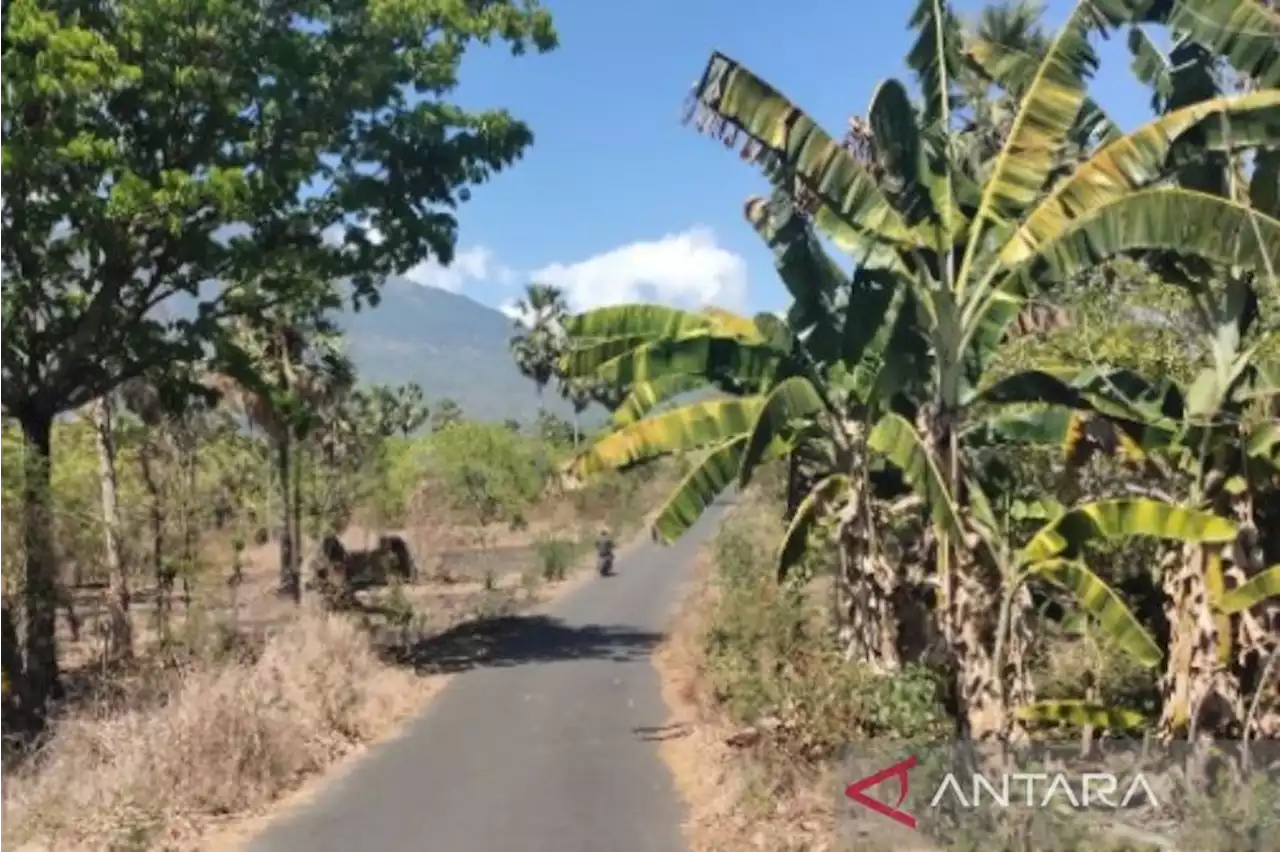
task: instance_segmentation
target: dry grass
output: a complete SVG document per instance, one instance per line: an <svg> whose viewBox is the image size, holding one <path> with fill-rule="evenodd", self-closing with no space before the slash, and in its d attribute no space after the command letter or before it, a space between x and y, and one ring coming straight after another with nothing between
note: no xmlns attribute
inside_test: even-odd
<svg viewBox="0 0 1280 852"><path fill-rule="evenodd" d="M194 849L201 830L216 816L255 811L364 742L374 739L416 709L428 684L411 673L379 663L364 632L345 618L307 611L268 638L259 652L239 658L201 660L162 684L149 683L124 704L103 704L64 719L38 759L7 778L4 843L32 849Z"/></svg>

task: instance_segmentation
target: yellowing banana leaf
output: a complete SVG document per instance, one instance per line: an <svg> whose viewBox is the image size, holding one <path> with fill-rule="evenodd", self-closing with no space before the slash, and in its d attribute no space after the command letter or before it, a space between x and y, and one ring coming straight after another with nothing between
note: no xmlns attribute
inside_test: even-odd
<svg viewBox="0 0 1280 852"><path fill-rule="evenodd" d="M928 451L912 423L896 413L888 413L878 421L868 438L868 446L874 451L881 454L902 471L904 477L915 493L925 501L929 508L934 524L941 530L957 538L962 536L957 507L934 457Z"/></svg>
<svg viewBox="0 0 1280 852"><path fill-rule="evenodd" d="M1221 264L1239 266L1265 276L1267 268L1280 268L1280 222L1225 198L1174 187L1158 187L1135 192L1094 210L1088 217L1079 218L1039 247L1038 252L1012 269L1015 274L1026 275L1038 285L1064 281L1085 270L1095 267L1100 260L1135 250L1172 250Z"/></svg>
<svg viewBox="0 0 1280 852"><path fill-rule="evenodd" d="M604 307L569 316L561 322L565 333L572 338L587 338L594 342L601 339L647 336L651 339L675 338L697 331L713 331L721 327L723 321L711 315L659 305L637 303Z"/></svg>
<svg viewBox="0 0 1280 852"><path fill-rule="evenodd" d="M812 417L823 409L823 401L811 382L803 376L793 376L781 382L769 392L751 429L749 439L741 456L739 475L739 486L744 489L750 482L752 474L767 450L779 437L783 436L791 422L798 418Z"/></svg>
<svg viewBox="0 0 1280 852"><path fill-rule="evenodd" d="M694 449L711 445L748 432L764 402L763 396L739 399L715 400L690 404L640 421L603 437L572 462L570 471L579 476L587 476L605 470L625 467L638 462L677 451Z"/></svg>
<svg viewBox="0 0 1280 852"><path fill-rule="evenodd" d="M661 508L652 526L653 538L666 543L672 543L690 529L720 494L733 483L747 435L738 435L714 447L680 483Z"/></svg>
<svg viewBox="0 0 1280 852"><path fill-rule="evenodd" d="M1022 551L1022 557L1028 564L1060 556L1079 557L1086 543L1099 539L1113 539L1135 537L1150 537L1187 543L1219 543L1231 541L1236 535L1235 523L1209 512L1188 508L1149 498L1130 498L1099 501L1076 506L1037 532Z"/></svg>
<svg viewBox="0 0 1280 852"><path fill-rule="evenodd" d="M780 543L776 560L778 582L784 581L790 571L803 556L807 546L809 534L820 513L827 504L849 488L851 484L850 478L843 474L833 474L819 481L800 503Z"/></svg>
<svg viewBox="0 0 1280 852"><path fill-rule="evenodd" d="M762 164L768 173L776 174L784 170L795 175L856 237L870 235L892 242L915 246L919 242L863 165L785 96L730 57L718 52L713 54L693 95L693 120L731 143L744 136L743 155ZM830 224L819 219L815 222L820 228Z"/></svg>
<svg viewBox="0 0 1280 852"><path fill-rule="evenodd" d="M1017 708L1016 717L1023 721L1041 723L1063 723L1082 728L1088 726L1102 729L1117 730L1139 729L1149 724L1149 719L1139 711L1127 708L1110 707L1081 700L1050 700L1036 702Z"/></svg>
<svg viewBox="0 0 1280 852"><path fill-rule="evenodd" d="M1247 582L1224 594L1218 607L1223 614L1232 615L1243 612L1269 599L1280 597L1280 564L1270 566L1270 567L1251 578Z"/></svg>
<svg viewBox="0 0 1280 852"><path fill-rule="evenodd" d="M613 386L624 387L637 383L650 382L669 375L691 375L705 377L732 376L735 380L753 387L765 386L778 371L784 359L782 353L765 343L749 342L736 338L700 334L654 341L625 352L601 366L595 374Z"/></svg>
<svg viewBox="0 0 1280 852"><path fill-rule="evenodd" d="M658 405L681 394L707 386L707 382L701 377L675 374L649 382L640 383L632 386L630 391L613 414L611 424L616 428L627 426L641 419Z"/></svg>
<svg viewBox="0 0 1280 852"><path fill-rule="evenodd" d="M560 358L560 368L564 377L590 377L605 363L654 339L652 336L638 334L603 339L575 347Z"/></svg>
<svg viewBox="0 0 1280 852"><path fill-rule="evenodd" d="M1008 266L1021 262L1080 218L1089 216L1103 206L1151 183L1166 174L1166 161L1175 143L1187 133L1207 128L1214 131L1224 120L1229 122L1238 144L1258 135L1280 138L1280 90L1271 90L1204 101L1161 116L1132 133L1105 145L1061 182L1032 210L1002 250L1000 261Z"/></svg>
<svg viewBox="0 0 1280 852"><path fill-rule="evenodd" d="M727 333L748 340L758 339L759 331L753 318L742 316L716 306L707 306L702 309L702 313L712 318L714 327L721 333Z"/></svg>
<svg viewBox="0 0 1280 852"><path fill-rule="evenodd" d="M1190 38L1223 57L1237 70L1255 79L1261 88L1280 88L1280 11L1263 0L1181 0L1175 3L1152 4L1147 0L1126 0L1140 8L1169 9L1167 24L1176 33Z"/></svg>
<svg viewBox="0 0 1280 852"><path fill-rule="evenodd" d="M971 62L978 67L985 76L1007 91L1014 91L1028 84L1038 67L1039 57L1010 46L974 36L966 40L964 52ZM1096 102L1086 96L1076 122L1083 135L1096 139L1105 144L1122 136L1123 132Z"/></svg>
<svg viewBox="0 0 1280 852"><path fill-rule="evenodd" d="M1073 559L1052 558L1033 564L1027 567L1028 574L1049 580L1072 594L1080 608L1094 619L1107 637L1142 665L1149 667L1158 666L1162 656L1160 648L1114 590L1083 563Z"/></svg>

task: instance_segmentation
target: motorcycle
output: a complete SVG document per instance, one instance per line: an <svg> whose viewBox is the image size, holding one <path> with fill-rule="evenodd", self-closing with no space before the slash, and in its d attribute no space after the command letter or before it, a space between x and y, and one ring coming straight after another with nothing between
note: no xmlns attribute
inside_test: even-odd
<svg viewBox="0 0 1280 852"><path fill-rule="evenodd" d="M600 576L610 576L613 572L614 554L612 548L598 551L598 569Z"/></svg>

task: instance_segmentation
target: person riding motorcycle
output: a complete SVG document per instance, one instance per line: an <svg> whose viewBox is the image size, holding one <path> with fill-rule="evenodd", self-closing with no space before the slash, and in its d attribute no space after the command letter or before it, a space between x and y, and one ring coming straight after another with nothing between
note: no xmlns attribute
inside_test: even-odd
<svg viewBox="0 0 1280 852"><path fill-rule="evenodd" d="M611 535L607 527L601 529L596 541L596 546L600 573L604 574L609 572L612 568L614 553L614 543Z"/></svg>

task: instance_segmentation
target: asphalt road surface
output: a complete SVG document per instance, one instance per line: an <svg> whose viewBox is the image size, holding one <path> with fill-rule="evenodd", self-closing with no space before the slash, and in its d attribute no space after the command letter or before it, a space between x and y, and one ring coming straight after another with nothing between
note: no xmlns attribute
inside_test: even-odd
<svg viewBox="0 0 1280 852"><path fill-rule="evenodd" d="M668 716L650 656L678 603L678 592L698 548L719 523L726 503L710 508L693 530L671 547L644 542L620 554L613 577L595 577L541 614L502 619L495 632L454 631L420 652L439 668L461 672L400 737L380 747L320 793L308 806L271 826L249 845L251 852L680 852L682 808L657 746Z"/></svg>

